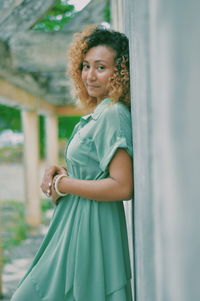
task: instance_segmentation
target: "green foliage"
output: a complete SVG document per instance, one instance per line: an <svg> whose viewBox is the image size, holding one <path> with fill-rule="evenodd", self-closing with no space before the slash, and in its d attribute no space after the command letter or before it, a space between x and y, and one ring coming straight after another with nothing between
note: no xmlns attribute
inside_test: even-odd
<svg viewBox="0 0 200 301"><path fill-rule="evenodd" d="M3 234L3 250L7 250L13 246L18 244L27 237L27 233L28 227L25 221L25 211L24 204L20 202L12 201L1 201L0 203L1 219L1 230ZM6 262L8 261L8 258L4 255L3 261Z"/></svg>
<svg viewBox="0 0 200 301"><path fill-rule="evenodd" d="M23 145L19 144L18 145L6 146L0 148L0 163L2 162L4 163L9 162L7 163L22 162L23 156Z"/></svg>
<svg viewBox="0 0 200 301"><path fill-rule="evenodd" d="M7 129L11 129L14 131L20 131L22 130L22 126L20 116L20 110L16 108L12 107L10 107L0 104L0 132L3 130Z"/></svg>
<svg viewBox="0 0 200 301"><path fill-rule="evenodd" d="M39 118L39 150L40 158L44 158L45 156L45 121L44 116L40 115Z"/></svg>
<svg viewBox="0 0 200 301"><path fill-rule="evenodd" d="M54 208L53 202L49 199L42 199L41 202L41 209L44 214L47 210Z"/></svg>
<svg viewBox="0 0 200 301"><path fill-rule="evenodd" d="M104 11L104 18L106 22L110 23L111 21L111 16L110 7L106 7Z"/></svg>
<svg viewBox="0 0 200 301"><path fill-rule="evenodd" d="M62 139L69 139L69 137L70 137L74 127L79 121L80 120L80 116L59 116L58 120L59 124L59 138Z"/></svg>
<svg viewBox="0 0 200 301"><path fill-rule="evenodd" d="M45 13L45 15L34 25L33 29L39 31L43 30L44 31L58 31L62 29L65 23L69 21L74 15L75 13L74 9L74 5L69 5L67 0L57 0L51 9Z"/></svg>
<svg viewBox="0 0 200 301"><path fill-rule="evenodd" d="M47 213L48 210L53 210L55 206L52 201L48 198L49 199L42 199L40 205L41 210L42 224L47 225L49 225L50 219Z"/></svg>
<svg viewBox="0 0 200 301"><path fill-rule="evenodd" d="M72 18L74 17L76 13L74 5L70 5L68 4L68 0L57 0L55 3L45 14L34 26L33 29L37 31L57 31L61 30L66 23ZM105 9L104 14L104 21L108 22L109 23L111 19L110 12L110 8L109 6Z"/></svg>
<svg viewBox="0 0 200 301"><path fill-rule="evenodd" d="M15 108L7 107L9 106L0 105L0 132L7 129L10 129L16 132L18 131L22 132L22 126L20 110ZM59 139L69 139L75 125L79 120L81 116L58 116L58 123L59 131L58 135ZM5 147L0 149L0 161L13 162L22 160L22 151L23 153L22 145L18 145L14 146ZM39 116L39 146L40 158L45 158L45 116Z"/></svg>
<svg viewBox="0 0 200 301"><path fill-rule="evenodd" d="M79 121L80 117L81 116L59 116L58 119L58 130L59 128L58 138L61 140L66 140L70 137L74 127L77 122ZM40 144L39 142L40 148L40 158L44 158L45 156L45 120L44 116L40 116L39 119L40 128L39 126L40 131L39 134L39 138Z"/></svg>
<svg viewBox="0 0 200 301"><path fill-rule="evenodd" d="M1 245L3 249L3 263L9 262L9 252L4 251L9 251L12 247L18 245L22 240L27 239L28 233L32 228L26 224L25 215L25 207L24 203L16 201L9 200L5 201L0 201L0 217L1 241ZM42 219L43 223L49 224L49 219L45 215L46 211L54 208L54 205L50 199L43 199L40 204L42 213Z"/></svg>

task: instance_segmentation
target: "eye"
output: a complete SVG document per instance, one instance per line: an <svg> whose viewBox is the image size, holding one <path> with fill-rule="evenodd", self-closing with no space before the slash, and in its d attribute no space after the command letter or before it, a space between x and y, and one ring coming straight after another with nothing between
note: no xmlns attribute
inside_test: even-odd
<svg viewBox="0 0 200 301"><path fill-rule="evenodd" d="M101 65L97 66L97 69L100 70L104 70L105 68L105 66L104 65Z"/></svg>
<svg viewBox="0 0 200 301"><path fill-rule="evenodd" d="M89 64L85 63L83 63L82 68L82 69L86 70L90 68Z"/></svg>

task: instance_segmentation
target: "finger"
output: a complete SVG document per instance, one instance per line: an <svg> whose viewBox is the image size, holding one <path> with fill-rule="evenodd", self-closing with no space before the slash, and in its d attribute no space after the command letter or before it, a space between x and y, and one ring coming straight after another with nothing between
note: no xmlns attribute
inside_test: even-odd
<svg viewBox="0 0 200 301"><path fill-rule="evenodd" d="M46 192L46 196L48 197L52 197L53 191L52 192L52 187L48 187L48 188Z"/></svg>
<svg viewBox="0 0 200 301"><path fill-rule="evenodd" d="M47 168L46 167L44 174L43 179L48 181L49 182L52 178L54 175L56 171L55 166L51 166Z"/></svg>
<svg viewBox="0 0 200 301"><path fill-rule="evenodd" d="M53 185L52 184L53 177L48 175L49 176L47 176L44 178L42 183L43 183L44 190L46 190Z"/></svg>
<svg viewBox="0 0 200 301"><path fill-rule="evenodd" d="M48 182L48 187L51 187L52 186L52 182Z"/></svg>
<svg viewBox="0 0 200 301"><path fill-rule="evenodd" d="M48 196L52 195L51 194L51 192L52 182L42 182L41 186L40 186L43 192L44 193Z"/></svg>
<svg viewBox="0 0 200 301"><path fill-rule="evenodd" d="M46 191L45 186L42 182L41 186L40 186L43 193L46 194Z"/></svg>
<svg viewBox="0 0 200 301"><path fill-rule="evenodd" d="M58 173L64 174L63 173L65 174L67 170L66 169L65 167L61 166L58 168Z"/></svg>
<svg viewBox="0 0 200 301"><path fill-rule="evenodd" d="M46 196L49 197L51 196L51 192L49 188L46 193Z"/></svg>

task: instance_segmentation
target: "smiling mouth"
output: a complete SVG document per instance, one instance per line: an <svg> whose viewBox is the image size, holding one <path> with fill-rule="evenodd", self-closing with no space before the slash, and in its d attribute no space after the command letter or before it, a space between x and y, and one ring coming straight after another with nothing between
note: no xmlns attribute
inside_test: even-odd
<svg viewBox="0 0 200 301"><path fill-rule="evenodd" d="M86 86L89 88L99 88L99 86L87 84Z"/></svg>

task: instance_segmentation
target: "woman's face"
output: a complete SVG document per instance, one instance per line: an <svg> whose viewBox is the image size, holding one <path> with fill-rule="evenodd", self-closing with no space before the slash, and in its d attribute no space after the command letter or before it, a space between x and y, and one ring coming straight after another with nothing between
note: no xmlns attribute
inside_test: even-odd
<svg viewBox="0 0 200 301"><path fill-rule="evenodd" d="M99 45L89 49L83 61L82 74L82 79L85 86L89 95L97 98L97 102L99 102L103 99L108 96L109 89L108 85L109 81L109 78L113 75L115 64L114 60L116 55L115 51L111 48L107 46Z"/></svg>

